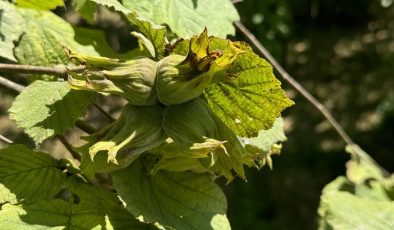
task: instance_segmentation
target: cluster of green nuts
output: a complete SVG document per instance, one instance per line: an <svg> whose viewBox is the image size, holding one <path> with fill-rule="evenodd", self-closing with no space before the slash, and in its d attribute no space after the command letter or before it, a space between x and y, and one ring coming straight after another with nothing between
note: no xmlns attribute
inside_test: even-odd
<svg viewBox="0 0 394 230"><path fill-rule="evenodd" d="M76 90L84 90L119 95L127 99L128 103L124 108L119 118L108 126L87 138L88 144L80 148L83 153L81 169L91 168L93 163L96 172L106 172L129 165L133 161L143 153L159 156L156 164L151 168L152 172L163 169L174 171L192 170L198 172L210 172L217 175L222 175L231 180L236 176L244 177L243 164L252 165L253 161L243 147L234 133L215 115L201 95L206 87L224 78L237 55L243 52L229 42L229 47L224 54L221 50L209 53L207 35L203 33L200 37L195 37L190 40L189 50L186 56L172 54L158 61L145 57L140 57L130 60L111 59L74 53L69 54L69 59L75 63L84 65L86 69L82 72L69 72L68 80L71 87ZM99 163L99 154L105 162Z"/></svg>

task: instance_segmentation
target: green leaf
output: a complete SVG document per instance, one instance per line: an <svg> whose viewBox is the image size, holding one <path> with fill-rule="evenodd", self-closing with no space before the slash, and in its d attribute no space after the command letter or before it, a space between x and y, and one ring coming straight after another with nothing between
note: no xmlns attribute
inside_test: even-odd
<svg viewBox="0 0 394 230"><path fill-rule="evenodd" d="M273 125L273 127L268 130L261 130L258 135L257 137L249 138L240 138L242 142L246 145L254 146L260 150L260 152L267 152L271 150L273 145L279 142L283 142L287 140L287 139L284 132L283 125L283 120L280 116L279 119L278 117Z"/></svg>
<svg viewBox="0 0 394 230"><path fill-rule="evenodd" d="M294 104L286 95L282 89L280 83L273 74L272 66L266 61L253 53L250 47L243 43L237 42L236 45L245 51L237 56L232 69L227 72L227 76L222 81L208 87L205 91L204 95L209 105L218 117L232 130L240 137L253 137L257 136L260 130L271 128L276 120L284 109ZM228 41L221 39L213 39L210 44L210 51L219 48L223 50Z"/></svg>
<svg viewBox="0 0 394 230"><path fill-rule="evenodd" d="M391 194L394 194L394 174L386 178L378 166L372 162L368 154L355 145L349 145L346 150L352 154L352 159L347 165L347 178L341 176L326 186L323 191L318 212L321 218L319 229L323 230L328 229L336 229L340 230L355 229L362 229L371 230L380 229L385 230L393 229L394 225L394 201Z"/></svg>
<svg viewBox="0 0 394 230"><path fill-rule="evenodd" d="M376 164L372 162L370 156L365 152L357 145L348 145L345 150L352 155L352 161L347 162L347 176L353 183L357 184L361 184L367 180L372 178L381 182L384 182L386 179L383 174L383 173L379 167ZM361 155L362 159L359 159Z"/></svg>
<svg viewBox="0 0 394 230"><path fill-rule="evenodd" d="M8 230L19 229L33 230L38 229L84 229L88 230L93 229L120 229L143 230L153 229L153 227L139 222L121 206L115 194L103 190L80 181L74 177L71 177L66 184L69 200L55 199L41 200L35 203L26 205L13 205L7 204L3 205L0 214L0 221L2 224L2 229Z"/></svg>
<svg viewBox="0 0 394 230"><path fill-rule="evenodd" d="M67 47L68 49L94 55L98 54L90 44L82 45L74 40L75 32L70 24L51 12L47 11L23 9L19 7L18 11L24 19L23 26L24 33L21 38L18 45L15 49L15 56L20 64L25 64L43 66L48 66L63 65L68 63L67 55L63 47Z"/></svg>
<svg viewBox="0 0 394 230"><path fill-rule="evenodd" d="M80 199L80 203L92 206L97 210L99 210L102 212L101 216L106 218L111 223L106 223L109 224L115 229L123 229L140 230L157 229L152 226L142 223L129 213L127 209L122 206L118 198L116 193L104 190L104 189L82 182L79 178L72 177L67 181L66 186L69 191Z"/></svg>
<svg viewBox="0 0 394 230"><path fill-rule="evenodd" d="M21 24L23 21L23 19L18 13L15 9L14 6L4 1L0 1L0 48L1 46L0 53L0 57L6 58L16 62L13 51L14 47L14 42L16 42L22 34L23 32Z"/></svg>
<svg viewBox="0 0 394 230"><path fill-rule="evenodd" d="M268 130L261 130L257 137L249 138L240 138L241 142L245 148L250 154L255 155L255 161L257 162L257 166L260 168L266 164L272 169L273 169L271 156L275 154L280 155L281 145L276 144L287 140L284 132L283 125L283 119L280 117L276 119L276 120L272 128Z"/></svg>
<svg viewBox="0 0 394 230"><path fill-rule="evenodd" d="M63 0L17 0L17 5L23 7L35 9L47 10L51 10L54 9L59 6L64 6Z"/></svg>
<svg viewBox="0 0 394 230"><path fill-rule="evenodd" d="M146 43L146 39L150 41L153 47L153 50L151 46L150 48L150 52L155 55L154 56L157 60L163 58L164 56L166 45L167 44L166 35L167 31L165 27L163 26L156 25L149 21L143 20L136 15L138 14L132 13L131 13L127 15L128 20L139 28L140 32L147 38L142 40L140 36L140 42Z"/></svg>
<svg viewBox="0 0 394 230"><path fill-rule="evenodd" d="M80 14L82 18L84 18L87 22L92 23L94 22L96 11L96 4L95 4L89 0L72 0L71 2L71 6Z"/></svg>
<svg viewBox="0 0 394 230"><path fill-rule="evenodd" d="M390 200L382 201L358 196L351 193L352 187L354 190L354 185L348 185L346 178L340 177L326 186L323 192L319 209L319 214L322 219L321 220L319 229L323 230L326 229L346 230L351 229L358 229L373 230L377 229L382 230L391 230L394 226L394 201ZM351 187L344 191L343 192L343 187Z"/></svg>
<svg viewBox="0 0 394 230"><path fill-rule="evenodd" d="M74 38L79 44L88 46L89 45L93 46L96 51L99 55L111 58L124 59L131 59L139 56L143 56L143 51L142 53L139 49L135 49L128 52L123 53L119 53L113 50L111 46L107 42L104 31L100 30L81 27L73 27L75 34Z"/></svg>
<svg viewBox="0 0 394 230"><path fill-rule="evenodd" d="M223 193L220 189L214 182L211 176L207 174L197 174L189 172L173 173L164 171L160 171L156 174L152 175L148 174L149 169L146 169L141 161L137 161L128 167L116 172L112 173L113 177L114 186L118 191L120 197L125 203L126 207L133 215L138 216L140 220L149 223L157 222L164 226L168 226L172 228L185 230L192 229L216 229L221 230L230 229L229 223L226 217L227 202Z"/></svg>
<svg viewBox="0 0 394 230"><path fill-rule="evenodd" d="M52 198L57 193L61 190L65 177L65 176L61 171L57 169L57 161L45 153L32 151L21 145L12 145L7 148L0 149L0 203L8 202L13 204L22 202L25 203L30 203L42 199Z"/></svg>
<svg viewBox="0 0 394 230"><path fill-rule="evenodd" d="M145 20L137 16L137 14L131 10L125 7L116 0L90 0L93 2L112 8L116 11L123 13L131 23L138 27L139 31L147 38L142 40L140 35L139 37L141 43L147 43L146 39L150 41L153 47L149 47L149 51L156 59L160 59L164 56L166 44L167 43L166 38L166 29L164 26L156 25L149 20Z"/></svg>
<svg viewBox="0 0 394 230"><path fill-rule="evenodd" d="M87 106L93 102L94 98L94 94L89 92L77 91L71 91L67 82L52 82L36 81L28 86L14 101L9 111L11 119L15 120L18 127L23 128L26 133L38 144L42 143L46 139L56 134L63 134L65 130L73 126L75 121L86 113Z"/></svg>
<svg viewBox="0 0 394 230"><path fill-rule="evenodd" d="M239 16L231 1L227 0L174 0L155 0L151 1L131 0L124 0L123 4L127 7L136 12L143 18L152 21L157 24L167 24L171 29L175 33L180 37L187 38L200 33L206 27L211 35L212 35L224 38L228 35L234 35L235 30L232 24L235 21L239 20Z"/></svg>

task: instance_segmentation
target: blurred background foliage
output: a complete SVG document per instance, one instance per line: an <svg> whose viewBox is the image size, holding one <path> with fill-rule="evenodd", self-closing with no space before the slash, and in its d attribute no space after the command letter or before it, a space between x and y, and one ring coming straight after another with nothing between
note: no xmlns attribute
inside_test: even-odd
<svg viewBox="0 0 394 230"><path fill-rule="evenodd" d="M283 0L245 0L236 4L242 21L298 81L324 104L340 122L356 143L368 153L390 172L394 172L394 117L394 0L299 0L295 1ZM285 124L288 141L284 143L281 156L274 156L274 170L269 170L267 166L262 171L248 170L248 182L237 180L228 185L223 185L229 201L229 218L234 229L317 229L317 209L322 189L327 184L345 172L345 164L349 157L344 150L345 144L318 111L287 84L283 81L283 86L296 105L284 112ZM65 8L58 8L54 11L65 18L74 25L103 30L107 40L115 50L125 52L136 46L136 41L130 38L129 33L131 29L123 23L120 17L104 8L99 7L95 23L87 21L71 11L69 0ZM20 142L28 142L28 138L8 119L7 112L16 93L0 85L0 132L11 139ZM123 106L109 103L118 99L100 97L97 102L114 116ZM60 157L64 152L63 146L50 139L40 147L57 153ZM92 108L87 118L97 125L107 122ZM72 142L77 143L81 133L75 132L67 138ZM234 39L241 40L246 39L238 33ZM21 83L26 83L22 78L18 78Z"/></svg>

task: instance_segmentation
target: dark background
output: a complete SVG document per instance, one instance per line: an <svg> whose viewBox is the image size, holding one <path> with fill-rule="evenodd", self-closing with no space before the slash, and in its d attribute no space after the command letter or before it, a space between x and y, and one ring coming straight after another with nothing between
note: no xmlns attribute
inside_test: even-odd
<svg viewBox="0 0 394 230"><path fill-rule="evenodd" d="M247 0L236 4L241 20L274 55L293 76L299 82L329 109L357 144L367 152L391 173L394 169L394 91L394 6L390 5L391 1L353 0L299 0L295 1L277 0ZM283 87L297 104L284 112L286 131L288 140L283 146L281 156L274 157L274 171L265 168L261 171L248 170L248 183L238 180L224 187L228 196L229 204L229 216L233 229L317 229L317 209L322 188L336 177L345 173L345 163L350 157L344 150L345 144L318 111L288 84L282 80ZM246 39L240 33L236 39Z"/></svg>

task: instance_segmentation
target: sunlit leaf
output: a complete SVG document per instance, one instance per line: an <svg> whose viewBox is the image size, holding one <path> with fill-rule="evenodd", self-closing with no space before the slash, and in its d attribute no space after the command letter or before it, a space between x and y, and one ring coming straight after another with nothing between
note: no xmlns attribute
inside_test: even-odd
<svg viewBox="0 0 394 230"><path fill-rule="evenodd" d="M358 229L373 230L377 229L386 230L393 229L394 225L394 201L392 195L394 192L394 174L390 177L386 177L379 167L376 165L362 149L355 145L350 145L346 148L352 155L352 160L348 163L347 178L341 176L326 186L323 191L318 211L321 219L319 229L324 230L339 229L337 230Z"/></svg>
<svg viewBox="0 0 394 230"><path fill-rule="evenodd" d="M11 119L15 120L16 124L21 128L38 144L42 142L46 139L56 134L63 134L67 129L72 127L75 121L86 113L87 107L94 101L94 94L89 92L77 91L71 91L67 82L52 82L36 81L28 86L14 101L9 111Z"/></svg>
<svg viewBox="0 0 394 230"><path fill-rule="evenodd" d="M205 96L209 105L220 119L232 130L240 137L253 137L257 136L260 130L271 128L276 120L284 109L294 104L286 95L282 89L280 82L274 77L272 67L269 63L252 52L248 46L242 43L235 44L246 52L238 55L235 61L235 67L228 71L227 76L222 81L208 87L205 91ZM227 42L220 39L214 39L210 44L210 49L214 50L218 48L223 48Z"/></svg>
<svg viewBox="0 0 394 230"><path fill-rule="evenodd" d="M146 1L134 0L124 0L123 4L127 7L136 12L143 18L152 21L157 24L165 24L169 26L174 33L183 38L189 38L194 35L200 33L206 27L211 35L225 38L228 35L233 35L235 32L232 22L239 20L239 16L231 1L227 0L161 0Z"/></svg>
<svg viewBox="0 0 394 230"><path fill-rule="evenodd" d="M21 23L23 23L23 19L14 8L11 4L5 1L0 1L0 48L1 46L0 53L0 57L6 58L13 61L16 61L13 50L14 48L14 44L19 38L23 32Z"/></svg>
<svg viewBox="0 0 394 230"><path fill-rule="evenodd" d="M44 10L48 9L49 10L54 9L59 6L64 6L63 0L17 0L16 2L18 6L35 9L39 9Z"/></svg>

